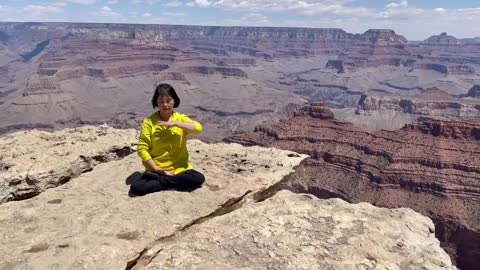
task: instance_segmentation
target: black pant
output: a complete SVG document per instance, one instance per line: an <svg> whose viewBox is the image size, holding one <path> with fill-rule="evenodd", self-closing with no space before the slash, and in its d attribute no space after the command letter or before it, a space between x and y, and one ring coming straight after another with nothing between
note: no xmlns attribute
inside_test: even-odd
<svg viewBox="0 0 480 270"><path fill-rule="evenodd" d="M150 172L144 172L140 178L132 183L130 187L130 190L133 195L144 195L150 193L156 192L169 189L173 189L181 191L191 191L199 187L204 183L205 179L204 175L199 172L195 170L188 170L177 175L172 176L160 175L156 173Z"/></svg>

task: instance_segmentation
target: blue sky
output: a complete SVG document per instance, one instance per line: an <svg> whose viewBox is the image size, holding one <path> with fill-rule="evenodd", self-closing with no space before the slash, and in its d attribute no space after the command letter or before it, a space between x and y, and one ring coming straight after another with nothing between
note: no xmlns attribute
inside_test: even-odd
<svg viewBox="0 0 480 270"><path fill-rule="evenodd" d="M350 33L361 33L372 28L390 28L412 40L422 40L432 35L446 32L459 38L480 36L480 0L323 0L162 0L0 0L0 21L48 21L133 23L203 25L318 27L342 28Z"/></svg>

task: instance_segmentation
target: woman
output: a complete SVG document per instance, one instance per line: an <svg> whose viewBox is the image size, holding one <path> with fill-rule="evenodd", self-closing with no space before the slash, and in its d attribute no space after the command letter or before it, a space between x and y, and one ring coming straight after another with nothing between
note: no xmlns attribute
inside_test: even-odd
<svg viewBox="0 0 480 270"><path fill-rule="evenodd" d="M149 117L144 119L140 139L138 144L137 153L141 158L146 170L140 179L131 184L131 192L134 195L142 195L167 189L188 190L192 190L201 186L206 178L199 172L194 170L189 162L189 155L186 145L188 134L198 134L202 132L202 127L200 123L192 120L186 115L174 111L174 108L179 107L180 101L173 87L168 84L161 84L157 86L151 101L153 107L160 109Z"/></svg>

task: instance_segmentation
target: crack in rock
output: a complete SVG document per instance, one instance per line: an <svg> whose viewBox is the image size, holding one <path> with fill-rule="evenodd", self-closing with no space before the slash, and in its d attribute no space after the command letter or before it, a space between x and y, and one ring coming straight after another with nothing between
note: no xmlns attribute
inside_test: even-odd
<svg viewBox="0 0 480 270"><path fill-rule="evenodd" d="M207 215L198 218L167 236L158 239L147 246L136 256L127 262L125 270L142 270L164 249L157 249L154 247L161 243L174 241L182 236L182 235L193 227L216 217L224 215L239 209L247 204L261 202L275 195L279 191L283 189L283 185L294 175L296 169L303 165L306 160L302 160L299 164L294 167L291 173L285 176L279 181L268 187L263 189L259 189L254 192L250 190L246 192L241 196L229 199L218 208Z"/></svg>

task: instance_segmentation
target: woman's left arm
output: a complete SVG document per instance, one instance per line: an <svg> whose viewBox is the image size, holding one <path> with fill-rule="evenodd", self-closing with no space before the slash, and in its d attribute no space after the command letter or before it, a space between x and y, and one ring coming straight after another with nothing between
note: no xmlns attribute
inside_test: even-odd
<svg viewBox="0 0 480 270"><path fill-rule="evenodd" d="M195 132L196 128L196 127L194 123L182 122L173 122L174 126L181 128L190 132Z"/></svg>
<svg viewBox="0 0 480 270"><path fill-rule="evenodd" d="M196 134L200 134L201 133L203 129L202 125L198 122L190 119L187 115L183 115L179 122L169 122L159 121L157 124L171 127L175 126L183 129L190 133Z"/></svg>

